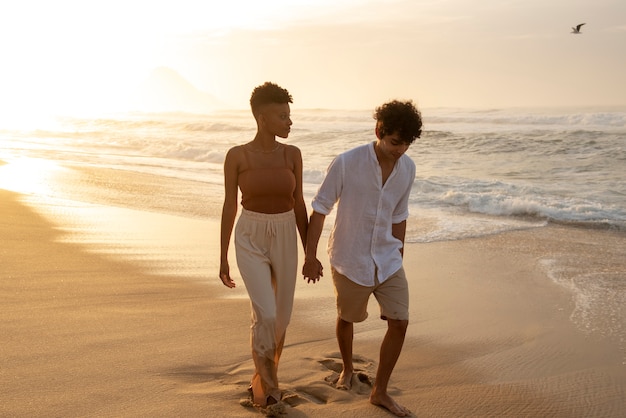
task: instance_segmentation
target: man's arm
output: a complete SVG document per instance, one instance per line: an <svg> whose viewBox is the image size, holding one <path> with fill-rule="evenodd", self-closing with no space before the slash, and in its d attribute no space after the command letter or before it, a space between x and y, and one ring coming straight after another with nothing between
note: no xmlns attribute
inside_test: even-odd
<svg viewBox="0 0 626 418"><path fill-rule="evenodd" d="M326 216L314 211L311 215L307 231L307 239L305 251L305 259L302 272L304 277L309 283L313 280L313 284L323 276L321 264L317 258L317 249Z"/></svg>
<svg viewBox="0 0 626 418"><path fill-rule="evenodd" d="M394 237L402 242L402 247L400 251L403 256L403 252L406 232L406 220L396 224L392 224L392 234Z"/></svg>

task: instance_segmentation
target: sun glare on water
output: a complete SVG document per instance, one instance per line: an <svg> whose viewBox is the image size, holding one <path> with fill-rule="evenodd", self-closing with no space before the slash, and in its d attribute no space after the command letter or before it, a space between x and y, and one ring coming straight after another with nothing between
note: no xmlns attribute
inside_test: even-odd
<svg viewBox="0 0 626 418"><path fill-rule="evenodd" d="M54 175L60 171L61 167L55 163L47 160L32 158L21 158L11 161L7 161L6 165L0 165L0 189L3 189L23 194L27 194L46 195L49 191Z"/></svg>

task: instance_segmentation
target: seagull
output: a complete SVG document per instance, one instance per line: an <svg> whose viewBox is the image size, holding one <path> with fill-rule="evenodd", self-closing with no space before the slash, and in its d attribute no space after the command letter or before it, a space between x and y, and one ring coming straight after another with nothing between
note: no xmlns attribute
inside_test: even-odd
<svg viewBox="0 0 626 418"><path fill-rule="evenodd" d="M581 23L574 27L572 27L572 32L570 33L577 34L581 34L582 32L580 30L583 25L585 25L585 23Z"/></svg>

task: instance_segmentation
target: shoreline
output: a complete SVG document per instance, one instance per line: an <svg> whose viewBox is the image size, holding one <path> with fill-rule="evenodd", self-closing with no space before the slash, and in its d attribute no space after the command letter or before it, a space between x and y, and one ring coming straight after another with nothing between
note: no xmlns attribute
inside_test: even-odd
<svg viewBox="0 0 626 418"><path fill-rule="evenodd" d="M60 228L21 203L17 194L0 190L0 225L2 278L0 327L6 340L1 349L0 385L6 398L0 409L0 415L129 416L147 415L184 416L220 414L246 417L257 412L239 405L253 370L249 352L249 305L240 279L236 293L193 278L149 274L138 264L90 252L84 244L63 241ZM619 257L624 237L606 232L577 231L563 227L549 227L469 240L406 245L405 262L411 293L411 322L405 346L391 381L391 394L418 416L622 416L626 411L626 365L616 335L602 335L575 322L576 300L572 290L550 278L540 267L539 259L557 259L560 254L606 250L596 247L603 242L614 251L606 257ZM390 414L369 404L366 384L347 392L335 390L325 381L336 373L339 362L334 334L334 301L324 242L319 251L327 274L314 290L298 277L295 305L279 373L282 388L292 401L286 416L322 417L334 415L386 417ZM372 378L385 325L377 316L377 306L372 302L368 320L355 326L355 366ZM207 229L194 233L215 236L218 225L207 223ZM213 247L207 257L219 258ZM617 259L608 267L622 268ZM581 264L599 256L592 253Z"/></svg>

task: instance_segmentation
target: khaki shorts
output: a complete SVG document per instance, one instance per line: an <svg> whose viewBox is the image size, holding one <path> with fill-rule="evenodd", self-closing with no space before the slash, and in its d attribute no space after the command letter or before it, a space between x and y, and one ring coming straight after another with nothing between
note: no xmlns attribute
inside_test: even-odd
<svg viewBox="0 0 626 418"><path fill-rule="evenodd" d="M403 267L382 283L377 283L373 287L358 285L342 274L331 268L335 291L338 316L346 322L363 322L368 316L367 308L370 295L374 294L380 307L381 319L409 320L409 296L407 279Z"/></svg>

